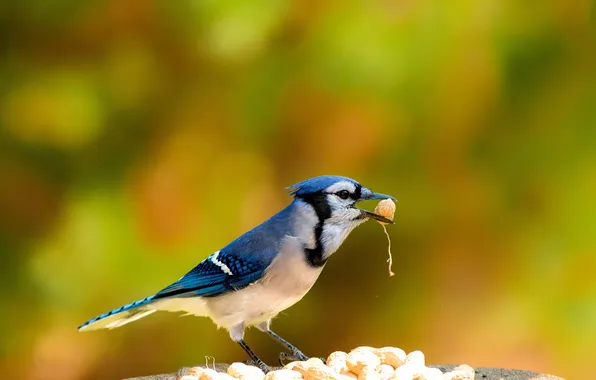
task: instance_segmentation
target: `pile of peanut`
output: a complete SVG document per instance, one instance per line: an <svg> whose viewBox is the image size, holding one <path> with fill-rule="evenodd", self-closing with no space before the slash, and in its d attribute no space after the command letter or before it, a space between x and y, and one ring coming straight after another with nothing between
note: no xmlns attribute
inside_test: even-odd
<svg viewBox="0 0 596 380"><path fill-rule="evenodd" d="M447 373L443 373L440 369L426 367L424 355L421 351L414 351L407 354L399 348L387 347L377 349L370 347L359 347L348 353L339 351L332 353L324 364L321 359L313 358L303 362L297 361L289 363L282 369L271 371L266 374L259 368L241 363L234 363L227 368L227 373L219 373L213 369L196 367L191 370L191 375L182 376L179 380L296 380L302 379L307 380L474 380L474 370L470 366L462 365Z"/></svg>

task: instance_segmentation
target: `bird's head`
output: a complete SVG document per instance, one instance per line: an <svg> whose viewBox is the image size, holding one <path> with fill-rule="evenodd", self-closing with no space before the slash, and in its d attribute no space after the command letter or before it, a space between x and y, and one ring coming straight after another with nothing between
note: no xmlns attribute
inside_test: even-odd
<svg viewBox="0 0 596 380"><path fill-rule="evenodd" d="M363 186L355 180L346 177L338 176L320 176L297 183L289 188L291 195L313 206L320 219L324 219L326 223L347 224L355 223L359 224L369 219L374 219L383 222L393 224L392 221L380 215L356 207L356 203L363 200L376 200L389 199L396 200L391 196L374 192Z"/></svg>
<svg viewBox="0 0 596 380"><path fill-rule="evenodd" d="M320 176L297 183L289 188L301 210L306 210L301 219L297 220L300 230L304 232L302 239L306 246L305 251L308 261L314 266L322 266L331 254L335 252L355 227L370 219L392 224L392 221L380 215L356 207L356 203L363 200L374 200L389 199L396 200L391 196L373 192L352 179L340 176Z"/></svg>

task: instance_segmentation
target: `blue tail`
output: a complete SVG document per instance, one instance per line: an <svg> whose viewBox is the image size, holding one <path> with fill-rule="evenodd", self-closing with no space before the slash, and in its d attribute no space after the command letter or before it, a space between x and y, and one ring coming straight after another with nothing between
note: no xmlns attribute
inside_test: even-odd
<svg viewBox="0 0 596 380"><path fill-rule="evenodd" d="M104 328L112 329L118 327L146 316L156 311L157 310L148 306L148 305L153 302L155 295L153 295L123 306L100 315L82 324L78 329L80 331L89 331Z"/></svg>

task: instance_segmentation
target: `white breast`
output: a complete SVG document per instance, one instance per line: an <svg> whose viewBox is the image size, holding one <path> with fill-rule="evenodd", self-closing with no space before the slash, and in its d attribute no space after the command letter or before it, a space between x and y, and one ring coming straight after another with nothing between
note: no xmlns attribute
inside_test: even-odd
<svg viewBox="0 0 596 380"><path fill-rule="evenodd" d="M281 251L270 266L262 279L239 291L233 292L217 297L205 299L212 319L219 325L228 329L242 323L248 326L267 321L297 302L308 292L319 276L323 267L315 268L309 265L305 259L302 245L297 238L288 236L284 240Z"/></svg>

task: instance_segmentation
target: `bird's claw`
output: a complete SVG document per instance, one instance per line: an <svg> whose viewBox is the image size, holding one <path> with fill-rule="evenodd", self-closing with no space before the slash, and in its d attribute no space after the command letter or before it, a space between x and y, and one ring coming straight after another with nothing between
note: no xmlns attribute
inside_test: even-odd
<svg viewBox="0 0 596 380"><path fill-rule="evenodd" d="M281 352L278 357L278 362L279 360L280 365L284 366L286 364L283 362L287 360L292 361L305 361L309 359L309 358L299 351L294 351L290 353L285 352Z"/></svg>

